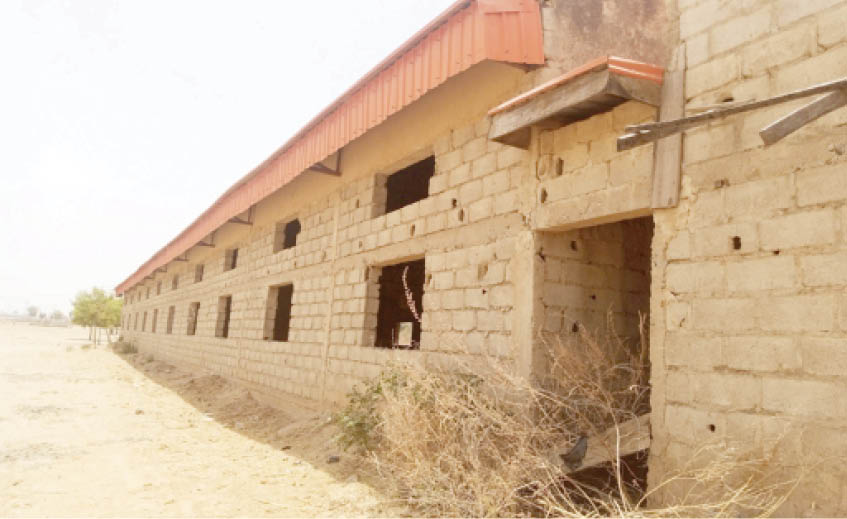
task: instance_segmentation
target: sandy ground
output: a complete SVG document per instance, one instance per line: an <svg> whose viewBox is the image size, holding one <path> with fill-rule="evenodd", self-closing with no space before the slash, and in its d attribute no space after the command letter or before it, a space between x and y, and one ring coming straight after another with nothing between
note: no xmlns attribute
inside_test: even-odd
<svg viewBox="0 0 847 519"><path fill-rule="evenodd" d="M340 451L331 440L332 432L327 413L309 411L292 403L281 412L258 404L248 393L215 376L192 376L144 356L118 356L104 347L88 348L87 332L80 328L48 328L0 322L0 516L333 516L396 515L400 510L386 507L382 498L369 486L358 480L361 468L355 458ZM341 462L329 463L330 455L338 455Z"/></svg>

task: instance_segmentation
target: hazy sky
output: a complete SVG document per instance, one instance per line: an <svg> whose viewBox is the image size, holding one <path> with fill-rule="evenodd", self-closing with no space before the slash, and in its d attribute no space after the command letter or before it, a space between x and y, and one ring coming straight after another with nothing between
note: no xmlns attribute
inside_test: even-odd
<svg viewBox="0 0 847 519"><path fill-rule="evenodd" d="M0 0L0 261L0 312L22 310L29 304L67 312L75 292L95 286L112 289L179 232L239 178L252 169L348 87L454 1L450 0L228 0L118 0Z"/></svg>

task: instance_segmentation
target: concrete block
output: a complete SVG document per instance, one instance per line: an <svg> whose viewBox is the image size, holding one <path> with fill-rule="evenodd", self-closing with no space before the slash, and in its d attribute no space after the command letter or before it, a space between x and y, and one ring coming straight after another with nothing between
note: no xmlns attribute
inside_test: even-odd
<svg viewBox="0 0 847 519"><path fill-rule="evenodd" d="M665 287L674 294L696 292L700 295L712 293L720 293L725 290L726 278L724 267L721 263L713 261L685 263L674 263L667 266L665 272Z"/></svg>
<svg viewBox="0 0 847 519"><path fill-rule="evenodd" d="M756 329L757 301L751 298L732 298L710 299L702 298L693 301L693 329L726 332L752 331Z"/></svg>
<svg viewBox="0 0 847 519"><path fill-rule="evenodd" d="M453 316L453 329L460 332L473 330L476 325L476 312L469 310L465 310L461 311L456 311L452 312Z"/></svg>
<svg viewBox="0 0 847 519"><path fill-rule="evenodd" d="M845 175L845 164L840 163L831 165L825 165L798 172L796 180L798 205L803 206L828 203L830 202L847 200L847 175Z"/></svg>
<svg viewBox="0 0 847 519"><path fill-rule="evenodd" d="M800 342L800 350L802 357L802 365L803 371L812 375L843 377L847 374L847 337L830 338L801 337Z"/></svg>
<svg viewBox="0 0 847 519"><path fill-rule="evenodd" d="M805 60L800 61L792 65L779 68L775 76L775 91L779 94L810 86L814 84L842 78L843 72L847 66L847 46L839 46Z"/></svg>
<svg viewBox="0 0 847 519"><path fill-rule="evenodd" d="M763 398L762 405L764 410L790 416L847 419L847 398L844 398L845 385L834 382L790 379L782 377L768 377L763 380Z"/></svg>
<svg viewBox="0 0 847 519"><path fill-rule="evenodd" d="M802 279L805 286L819 287L828 286L842 286L847 285L847 251L843 251L831 254L821 254L801 257L800 262L802 273Z"/></svg>
<svg viewBox="0 0 847 519"><path fill-rule="evenodd" d="M768 5L752 13L742 16L735 17L723 23L713 27L710 31L710 54L715 55L751 42L766 34L771 29L772 6Z"/></svg>
<svg viewBox="0 0 847 519"><path fill-rule="evenodd" d="M832 210L807 211L774 218L761 222L759 226L761 243L762 248L766 250L776 250L832 243L836 237L836 213Z"/></svg>
<svg viewBox="0 0 847 519"><path fill-rule="evenodd" d="M454 149L460 148L473 139L477 135L473 125L468 125L457 128L452 131L452 144Z"/></svg>
<svg viewBox="0 0 847 519"><path fill-rule="evenodd" d="M815 43L815 30L808 23L787 30L778 32L768 37L749 44L741 51L742 71L747 76L757 75L767 70L809 55L814 51Z"/></svg>
<svg viewBox="0 0 847 519"><path fill-rule="evenodd" d="M464 163L449 171L448 176L448 186L453 187L458 186L466 182L471 179L470 163Z"/></svg>
<svg viewBox="0 0 847 519"><path fill-rule="evenodd" d="M459 197L458 195L459 203L463 206L467 206L483 197L483 180L477 179L462 185L459 189Z"/></svg>
<svg viewBox="0 0 847 519"><path fill-rule="evenodd" d="M722 349L722 363L732 369L744 371L759 371L766 372L795 371L800 369L801 365L800 351L795 345L794 339L789 337L757 336L748 336L744 337L725 337Z"/></svg>
<svg viewBox="0 0 847 519"><path fill-rule="evenodd" d="M488 141L487 137L477 137L463 145L462 149L464 162L470 162L483 156L487 151Z"/></svg>
<svg viewBox="0 0 847 519"><path fill-rule="evenodd" d="M737 14L741 7L735 3L728 3L717 0L704 0L704 1L685 10L680 13L679 26L680 35L681 39L686 40L692 36L711 27L728 18Z"/></svg>
<svg viewBox="0 0 847 519"><path fill-rule="evenodd" d="M740 60L737 54L731 53L722 57L717 58L697 66L688 69L686 73L685 84L685 94L686 98L692 98L710 90L718 88L738 79L740 76Z"/></svg>
<svg viewBox="0 0 847 519"><path fill-rule="evenodd" d="M789 288L794 287L797 283L797 275L794 258L790 256L777 256L761 258L744 258L737 261L727 263L726 267L727 277L727 286L730 293L752 291L759 291Z"/></svg>
<svg viewBox="0 0 847 519"><path fill-rule="evenodd" d="M720 337L703 337L686 333L668 333L665 338L665 362L670 366L684 367L700 371L708 371L722 364L722 342Z"/></svg>
<svg viewBox="0 0 847 519"><path fill-rule="evenodd" d="M835 5L841 2L841 0L777 0L775 5L776 7L776 17L778 26L783 27L792 23L802 18L819 12Z"/></svg>
<svg viewBox="0 0 847 519"><path fill-rule="evenodd" d="M826 294L814 294L812 295L802 295L775 297L769 297L759 303L756 307L756 312L746 316L754 315L757 323L762 330L774 332L827 332L835 329L836 300L834 295Z"/></svg>

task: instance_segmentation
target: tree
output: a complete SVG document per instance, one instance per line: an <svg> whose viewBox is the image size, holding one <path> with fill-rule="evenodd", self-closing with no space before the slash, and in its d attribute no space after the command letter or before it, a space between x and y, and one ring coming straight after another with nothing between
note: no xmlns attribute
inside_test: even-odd
<svg viewBox="0 0 847 519"><path fill-rule="evenodd" d="M32 305L27 308L27 312L29 316L33 318L37 317L39 310L37 306Z"/></svg>
<svg viewBox="0 0 847 519"><path fill-rule="evenodd" d="M79 292L73 302L72 322L90 328L90 337L97 343L97 328L113 328L119 326L121 317L122 301L111 294L107 294L104 290L95 287L88 291ZM111 340L108 333L107 340Z"/></svg>
<svg viewBox="0 0 847 519"><path fill-rule="evenodd" d="M60 310L56 310L51 313L50 318L53 320L57 321L61 321L66 319L66 317L63 312L60 311Z"/></svg>

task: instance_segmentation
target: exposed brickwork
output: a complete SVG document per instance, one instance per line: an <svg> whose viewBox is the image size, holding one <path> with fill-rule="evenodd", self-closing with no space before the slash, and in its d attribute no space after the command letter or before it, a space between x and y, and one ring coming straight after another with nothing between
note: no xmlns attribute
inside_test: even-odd
<svg viewBox="0 0 847 519"><path fill-rule="evenodd" d="M847 435L847 385L843 361L847 330L837 317L844 312L847 264L844 172L847 167L843 156L845 109L824 117L772 147L764 148L756 132L790 110L796 103L727 118L684 135L683 197L678 208L655 212L651 345L653 368L653 442L650 472L654 482L690 457L704 442L724 438L757 441L784 435L779 461L788 464L818 464L814 475L796 490L781 515L842 515L847 512L847 477L842 458L831 453L844 443L836 435ZM689 46L686 91L689 106L733 100L761 99L845 75L845 1L799 1L784 0L740 2L705 1L681 3L681 39Z"/></svg>
<svg viewBox="0 0 847 519"><path fill-rule="evenodd" d="M686 460L705 442L733 438L757 443L782 434L785 444L778 457L787 465L818 463L814 480L799 486L781 514L844 515L847 511L847 473L842 462L847 434L847 179L847 109L828 114L772 147L764 148L756 132L799 103L732 116L684 133L680 206L652 211L653 148L647 145L619 154L614 145L625 126L655 119L656 109L633 101L560 128L533 128L528 151L488 141L488 108L569 68L568 37L586 53L585 36L562 30L577 20L567 2L550 1L543 6L547 66L519 76L512 70L479 67L483 77L504 82L486 103L459 117L461 107L478 99L459 76L428 95L447 98L434 111L424 97L350 145L341 162L342 177L321 183L305 177L256 205L254 225L228 224L217 232L214 249L202 249L127 292L123 331L144 351L197 370L218 373L238 381L265 399L297 394L317 404L340 401L357 382L376 375L391 362L432 362L448 366L496 355L530 378L541 367L538 336L572 333L574 323L600 329L608 314L621 335L635 336L638 314L649 314L652 394L650 476L653 485ZM686 43L685 96L687 107L763 98L845 75L847 57L846 0L674 0L639 15ZM425 258L420 350L375 348L381 268ZM435 170L427 197L385 215L387 175L434 155ZM266 340L273 311L272 286L294 285L288 342ZM295 246L274 253L276 225L298 218L302 227ZM229 338L215 338L218 297L232 295ZM196 336L187 336L189 303L200 302ZM224 271L224 250L239 248L238 267ZM606 32L619 26L614 21L582 20ZM194 282L197 261L204 263L203 281ZM170 306L176 307L171 334L166 332ZM674 42L654 42L646 53Z"/></svg>

